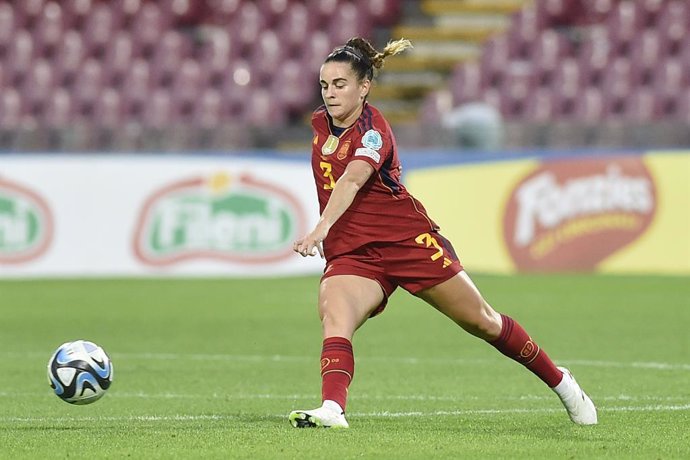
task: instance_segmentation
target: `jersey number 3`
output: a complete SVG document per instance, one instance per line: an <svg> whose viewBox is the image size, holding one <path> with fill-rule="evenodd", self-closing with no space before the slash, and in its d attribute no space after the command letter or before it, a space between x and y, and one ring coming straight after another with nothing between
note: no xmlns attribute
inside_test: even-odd
<svg viewBox="0 0 690 460"><path fill-rule="evenodd" d="M323 172L323 176L328 180L324 185L324 190L332 190L335 185L335 181L332 174L332 167L331 163L322 161L320 163L320 167Z"/></svg>

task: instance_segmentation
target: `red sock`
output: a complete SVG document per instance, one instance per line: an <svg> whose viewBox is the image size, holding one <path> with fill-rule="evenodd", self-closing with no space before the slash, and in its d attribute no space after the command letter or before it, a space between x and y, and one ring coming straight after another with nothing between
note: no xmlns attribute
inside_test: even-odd
<svg viewBox="0 0 690 460"><path fill-rule="evenodd" d="M555 365L544 351L533 341L522 327L518 323L508 316L501 314L503 320L501 333L499 337L489 343L505 355L523 365L535 374L551 388L559 384L562 378L562 373Z"/></svg>
<svg viewBox="0 0 690 460"><path fill-rule="evenodd" d="M322 400L331 400L337 402L344 411L346 406L348 389L354 375L354 356L351 342L347 339L342 337L329 337L324 340L321 358L322 394Z"/></svg>

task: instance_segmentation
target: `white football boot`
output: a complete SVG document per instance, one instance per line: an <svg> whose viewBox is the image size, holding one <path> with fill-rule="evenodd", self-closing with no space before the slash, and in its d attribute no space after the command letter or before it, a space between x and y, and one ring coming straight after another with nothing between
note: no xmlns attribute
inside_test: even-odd
<svg viewBox="0 0 690 460"><path fill-rule="evenodd" d="M348 422L346 421L343 410L339 404L330 400L326 400L321 407L311 410L302 410L292 411L289 416L289 420L293 427L298 428L316 427L333 428L349 428Z"/></svg>
<svg viewBox="0 0 690 460"><path fill-rule="evenodd" d="M563 373L563 380L552 390L558 395L566 409L570 418L574 423L582 425L594 425L598 422L596 407L592 401L580 387L568 369L563 367L558 367Z"/></svg>

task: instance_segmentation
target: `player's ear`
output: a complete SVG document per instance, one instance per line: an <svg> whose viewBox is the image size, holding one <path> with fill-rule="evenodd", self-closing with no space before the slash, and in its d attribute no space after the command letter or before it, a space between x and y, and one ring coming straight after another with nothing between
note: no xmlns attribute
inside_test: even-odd
<svg viewBox="0 0 690 460"><path fill-rule="evenodd" d="M371 80L367 79L363 79L360 84L360 96L363 100L367 96L370 90L371 82Z"/></svg>

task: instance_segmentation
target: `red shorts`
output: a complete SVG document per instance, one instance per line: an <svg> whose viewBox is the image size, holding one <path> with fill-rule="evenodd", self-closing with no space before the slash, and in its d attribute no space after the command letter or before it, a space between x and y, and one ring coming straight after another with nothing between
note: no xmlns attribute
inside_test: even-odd
<svg viewBox="0 0 690 460"><path fill-rule="evenodd" d="M428 232L411 239L398 242L385 242L369 244L349 253L337 257L327 262L322 279L337 275L356 275L375 280L381 285L384 293L384 299L371 316L381 313L385 307L388 299L398 286L413 294L446 281L464 270L450 242L436 232Z"/></svg>

